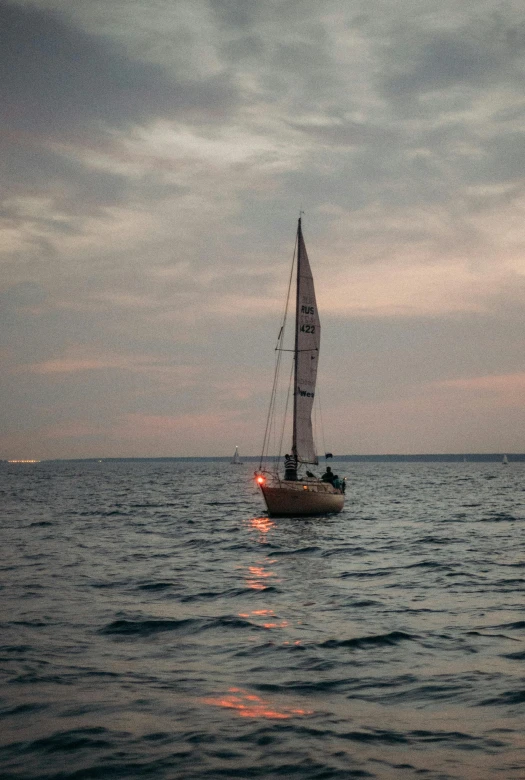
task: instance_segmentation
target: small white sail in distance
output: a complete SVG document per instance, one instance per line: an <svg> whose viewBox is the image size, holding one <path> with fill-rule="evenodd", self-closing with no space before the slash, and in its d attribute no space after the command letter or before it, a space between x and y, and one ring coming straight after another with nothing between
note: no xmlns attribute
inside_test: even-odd
<svg viewBox="0 0 525 780"><path fill-rule="evenodd" d="M240 459L238 447L236 445L235 450L233 457L231 461L231 464L236 465L241 465L242 463Z"/></svg>

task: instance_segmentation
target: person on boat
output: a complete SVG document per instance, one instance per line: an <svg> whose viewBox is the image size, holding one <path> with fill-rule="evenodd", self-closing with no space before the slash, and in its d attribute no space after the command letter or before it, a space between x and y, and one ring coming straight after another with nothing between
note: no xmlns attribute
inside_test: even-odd
<svg viewBox="0 0 525 780"><path fill-rule="evenodd" d="M321 478L323 482L325 482L333 484L334 479L334 475L332 471L330 466L327 466L326 469L325 473L323 474Z"/></svg>
<svg viewBox="0 0 525 780"><path fill-rule="evenodd" d="M292 455L286 454L284 459L285 473L284 479L286 480L297 481L297 459L294 453Z"/></svg>
<svg viewBox="0 0 525 780"><path fill-rule="evenodd" d="M342 485L342 483L338 475L336 474L335 473L332 483L335 489L341 489Z"/></svg>

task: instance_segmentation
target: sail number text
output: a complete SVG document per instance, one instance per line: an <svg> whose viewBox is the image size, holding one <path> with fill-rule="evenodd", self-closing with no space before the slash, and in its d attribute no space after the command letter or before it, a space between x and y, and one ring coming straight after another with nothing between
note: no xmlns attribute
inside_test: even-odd
<svg viewBox="0 0 525 780"><path fill-rule="evenodd" d="M303 332L312 334L315 333L315 325L304 324L300 327L300 331Z"/></svg>

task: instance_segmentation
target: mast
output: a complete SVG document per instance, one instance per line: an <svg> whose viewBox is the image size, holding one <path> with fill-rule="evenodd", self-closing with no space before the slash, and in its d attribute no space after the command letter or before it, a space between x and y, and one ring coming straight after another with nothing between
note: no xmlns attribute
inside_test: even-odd
<svg viewBox="0 0 525 780"><path fill-rule="evenodd" d="M294 361L294 383L293 406L293 425L292 448L292 455L297 458L297 409L298 365L298 348L299 326L299 296L301 265L302 253L301 249L302 241L301 217L299 215L297 233L297 258L296 281L296 300L295 323Z"/></svg>

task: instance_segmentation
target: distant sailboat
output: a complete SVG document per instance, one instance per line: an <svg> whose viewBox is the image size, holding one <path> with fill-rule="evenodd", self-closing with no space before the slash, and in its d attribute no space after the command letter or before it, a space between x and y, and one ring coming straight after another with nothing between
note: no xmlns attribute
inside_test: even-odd
<svg viewBox="0 0 525 780"><path fill-rule="evenodd" d="M236 445L234 454L232 459L231 462L232 465L242 465L242 461L240 459L238 448Z"/></svg>
<svg viewBox="0 0 525 780"><path fill-rule="evenodd" d="M508 458L506 454L503 456L502 465L508 465L509 461L508 462Z"/></svg>
<svg viewBox="0 0 525 780"><path fill-rule="evenodd" d="M315 393L320 342L320 323L317 308L313 279L301 229L301 219L299 217L294 258L296 262L295 319L295 338L293 351L283 348L286 318L292 285L291 275L283 323L278 337L276 370L259 469L256 473L256 480L261 490L270 516L312 516L342 511L344 504L344 481L335 480L328 466L325 479L320 479L309 471L299 474L302 466L308 464L318 465L313 438L312 413ZM274 422L279 371L282 355L286 352L293 352L293 418L291 455L286 455L284 479L280 475L278 470L280 455L274 465L273 469L264 469L263 465L267 455L270 433L275 429ZM282 443L286 418L286 412L280 439Z"/></svg>

